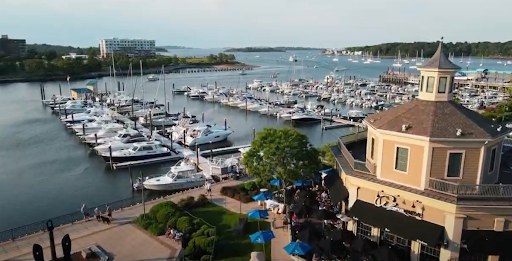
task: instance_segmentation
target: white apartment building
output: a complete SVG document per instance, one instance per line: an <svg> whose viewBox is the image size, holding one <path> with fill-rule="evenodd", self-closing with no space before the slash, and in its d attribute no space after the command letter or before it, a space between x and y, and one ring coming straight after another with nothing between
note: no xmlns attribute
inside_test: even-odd
<svg viewBox="0 0 512 261"><path fill-rule="evenodd" d="M142 56L156 56L155 40L136 39L125 39L113 38L111 39L100 39L100 52L102 58L106 58L107 54L116 53L124 53L131 57Z"/></svg>

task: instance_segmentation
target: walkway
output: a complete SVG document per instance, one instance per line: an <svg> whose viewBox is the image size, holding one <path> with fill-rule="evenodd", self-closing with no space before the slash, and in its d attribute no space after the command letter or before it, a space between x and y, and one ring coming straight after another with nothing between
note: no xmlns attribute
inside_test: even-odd
<svg viewBox="0 0 512 261"><path fill-rule="evenodd" d="M54 230L57 254L61 254L60 240L65 234L69 234L72 240L73 252L96 243L106 251L115 257L115 260L173 260L179 251L179 246L171 243L167 244L132 225L132 221L143 212L143 205L139 204L113 213L114 221L109 225L97 222L93 219L59 227ZM50 258L48 233L37 233L17 240L0 244L0 260L32 260L32 244L40 244L45 250L46 259ZM230 180L212 186L212 194L211 201L231 211L245 213L258 207L256 202L241 205L239 201L220 195L220 189L224 186L232 186L243 182ZM281 248L290 242L287 230L275 229L274 233L276 237L272 242L272 260L291 260L290 256ZM168 200L176 202L183 198L190 196L196 197L205 193L204 189L199 188L172 195L146 203L146 212L155 204ZM151 237L156 240L139 240ZM147 251L148 255L140 256ZM135 256L135 252L140 254Z"/></svg>

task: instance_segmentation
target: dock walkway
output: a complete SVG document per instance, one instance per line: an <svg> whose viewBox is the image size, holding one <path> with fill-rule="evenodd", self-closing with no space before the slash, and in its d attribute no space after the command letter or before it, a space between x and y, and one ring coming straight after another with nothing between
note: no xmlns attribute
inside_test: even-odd
<svg viewBox="0 0 512 261"><path fill-rule="evenodd" d="M67 225L62 226L55 228L54 233L57 246L57 254L61 253L59 240L66 234L69 234L73 242L80 240L97 244L106 247L102 240L106 240L101 235L114 235L114 237L107 237L111 240L123 235L130 237L134 237L134 241L141 236L139 232L135 234L132 223L136 217L143 213L144 209L143 205L139 204L113 213L114 220L111 225L104 224L96 221L92 217L87 221L82 221ZM0 243L0 260L32 260L32 248L33 244L39 244L43 247L46 257L50 257L48 233L41 232L8 242ZM258 207L256 201L246 204L221 195L219 190L224 186L233 186L243 182L239 181L230 180L213 185L211 201L233 212L239 212L240 210L245 213ZM272 260L291 260L290 256L282 249L289 241L288 230L276 229L274 231L276 237L272 242ZM177 202L181 199L190 196L196 197L205 192L203 188L198 188L175 194L145 203L145 209L147 213L155 204L165 201L171 200ZM109 253L115 255L118 261L118 256L123 252L117 253L112 249L105 249ZM79 251L81 244L72 243L73 251ZM121 246L117 251L129 251L130 246ZM116 229L116 232L110 233L102 233L103 231ZM169 258L160 260L173 260L174 256ZM137 260L148 259L147 256ZM154 240L157 237L151 236ZM128 231L132 233L124 233Z"/></svg>

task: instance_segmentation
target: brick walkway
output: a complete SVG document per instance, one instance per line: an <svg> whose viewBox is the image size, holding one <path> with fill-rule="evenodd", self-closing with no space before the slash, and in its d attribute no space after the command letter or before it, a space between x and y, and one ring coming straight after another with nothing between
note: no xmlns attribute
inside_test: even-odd
<svg viewBox="0 0 512 261"><path fill-rule="evenodd" d="M61 254L60 240L65 234L69 234L72 240L73 252L96 243L100 246L117 260L135 261L142 260L173 260L179 251L179 245L172 242L168 243L155 237L131 224L135 218L143 213L143 205L139 204L113 213L114 220L111 225L100 223L92 219L86 222L78 222L74 224L61 226L54 230L57 254ZM50 258L48 233L37 233L17 240L0 244L0 260L32 260L32 246L36 243L41 245L45 250L46 259ZM226 181L213 186L211 200L215 203L231 211L245 213L258 207L256 202L241 204L236 200L220 195L220 189L224 186L240 185L241 181ZM288 234L280 229L274 231L276 237L272 242L272 260L291 260L290 256L286 254L282 248L289 242ZM183 198L190 196L196 197L204 193L205 189L195 189L146 203L146 211L156 204L166 200L178 201Z"/></svg>

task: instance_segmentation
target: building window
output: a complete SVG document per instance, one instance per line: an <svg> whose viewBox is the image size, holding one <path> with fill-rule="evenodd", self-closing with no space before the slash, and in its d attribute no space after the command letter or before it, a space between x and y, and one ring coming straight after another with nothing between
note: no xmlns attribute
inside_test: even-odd
<svg viewBox="0 0 512 261"><path fill-rule="evenodd" d="M427 245L421 244L420 259L420 260L425 261L430 261L439 260L440 252L440 248L438 247L431 247Z"/></svg>
<svg viewBox="0 0 512 261"><path fill-rule="evenodd" d="M424 76L421 76L420 89L420 91L423 91L424 80Z"/></svg>
<svg viewBox="0 0 512 261"><path fill-rule="evenodd" d="M439 78L438 93L445 93L446 91L447 77L441 77Z"/></svg>
<svg viewBox="0 0 512 261"><path fill-rule="evenodd" d="M371 142L370 155L371 159L374 159L374 152L375 142L375 138L373 137L371 138Z"/></svg>
<svg viewBox="0 0 512 261"><path fill-rule="evenodd" d="M435 82L435 77L428 77L427 80L426 92L433 93Z"/></svg>
<svg viewBox="0 0 512 261"><path fill-rule="evenodd" d="M385 234L384 232L383 240L384 240L392 244L392 245L396 245L407 249L410 249L411 245L411 241L409 241L409 240L393 234L386 232Z"/></svg>
<svg viewBox="0 0 512 261"><path fill-rule="evenodd" d="M449 178L462 178L462 174L464 159L464 152L448 152L448 157L447 168L446 177Z"/></svg>
<svg viewBox="0 0 512 261"><path fill-rule="evenodd" d="M395 170L401 171L403 172L407 172L408 167L408 163L409 149L407 148L400 147L396 147L395 164Z"/></svg>
<svg viewBox="0 0 512 261"><path fill-rule="evenodd" d="M357 233L356 233L358 237L365 238L371 238L371 234L372 226L370 226L364 223L360 222L358 222L357 225Z"/></svg>
<svg viewBox="0 0 512 261"><path fill-rule="evenodd" d="M491 150L491 155L489 169L489 173L493 172L495 168L495 164L497 148L496 147Z"/></svg>

